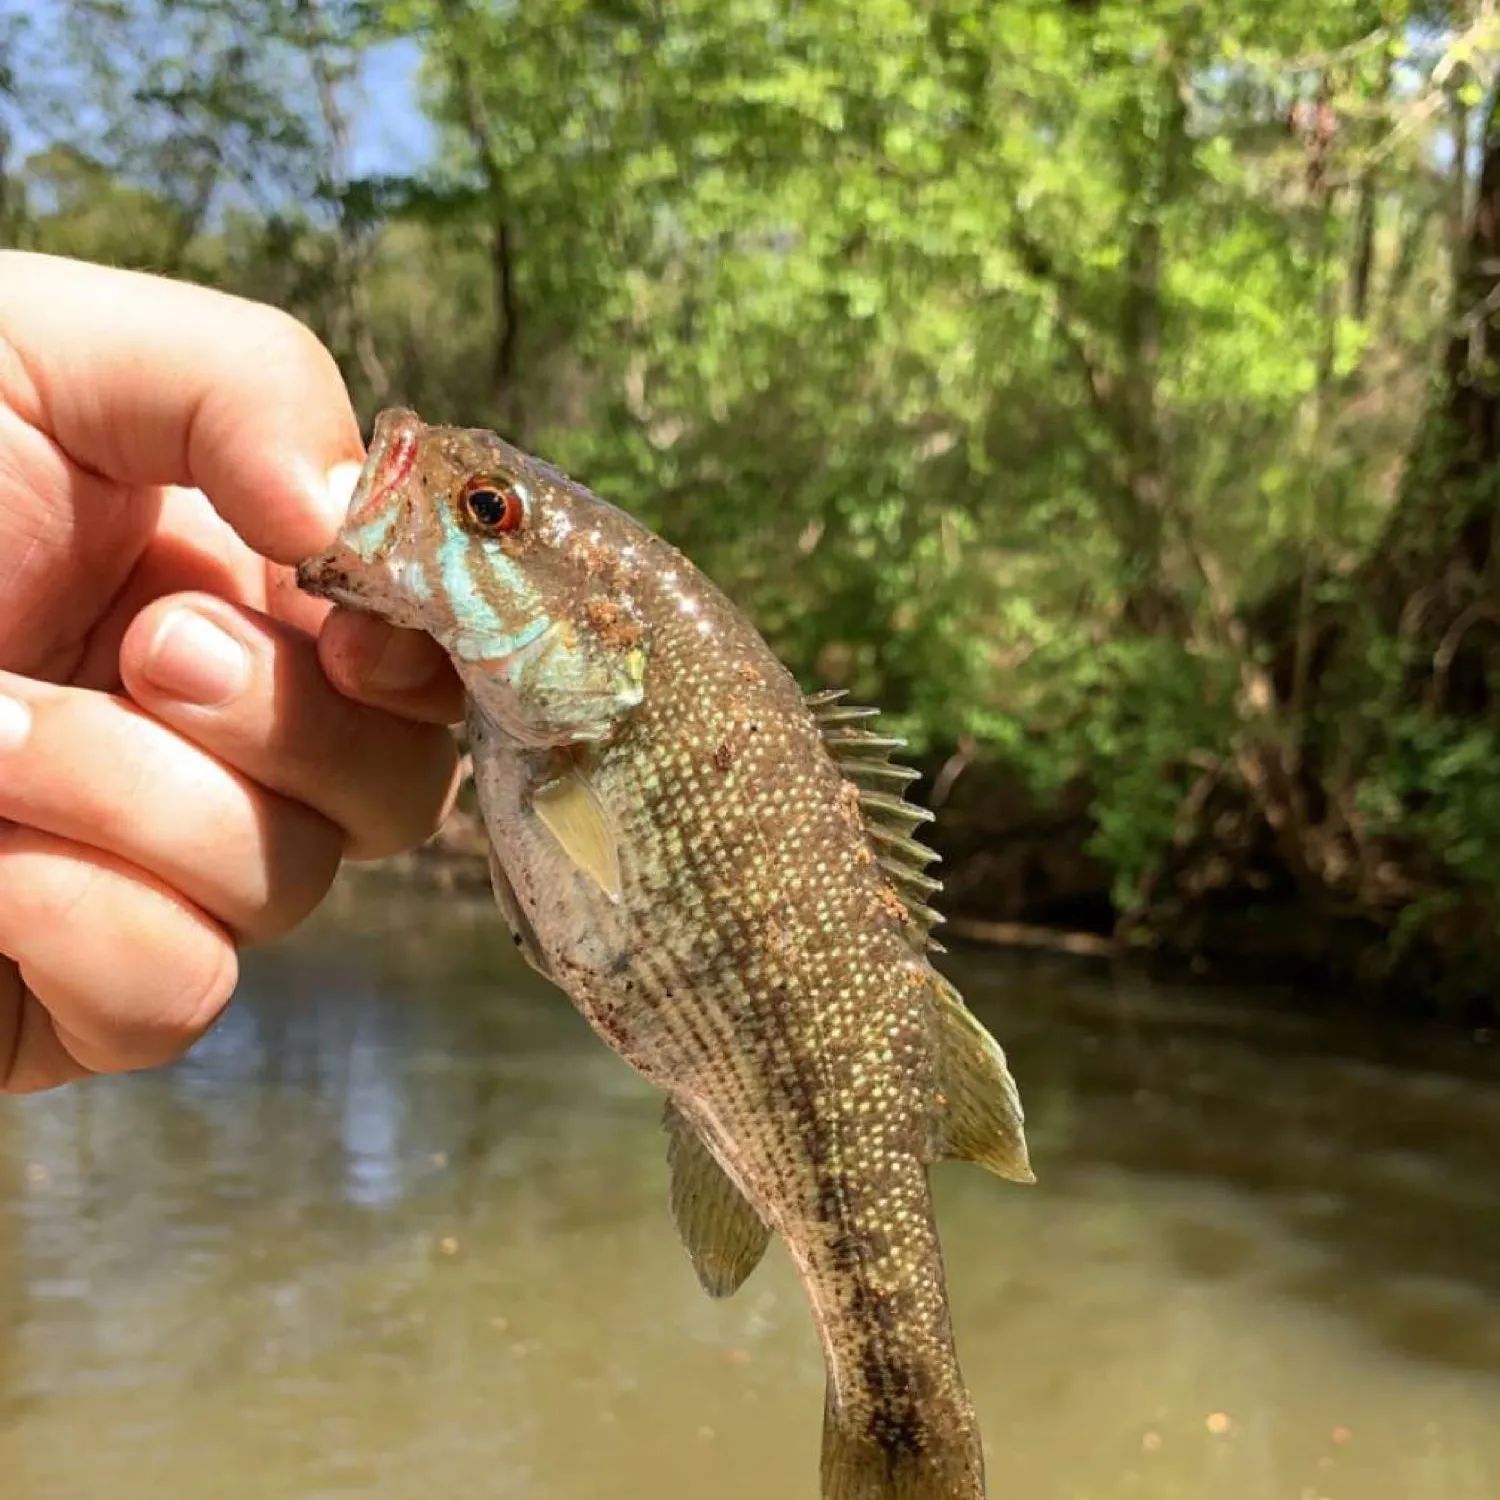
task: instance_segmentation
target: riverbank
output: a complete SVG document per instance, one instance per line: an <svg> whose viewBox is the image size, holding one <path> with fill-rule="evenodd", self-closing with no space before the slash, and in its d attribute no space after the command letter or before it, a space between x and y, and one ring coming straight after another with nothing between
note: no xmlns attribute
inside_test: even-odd
<svg viewBox="0 0 1500 1500"><path fill-rule="evenodd" d="M1443 953L1433 945L1401 945L1390 913L1316 908L1264 863L1184 854L1177 867L1160 872L1148 904L1124 914L1111 896L1111 872L1089 849L1095 831L1088 788L1072 784L1049 806L1029 793L1018 777L992 764L973 766L954 778L934 763L917 789L937 789L937 819L924 836L942 857L944 944L1053 951L1122 965L1163 980L1294 986L1306 994L1331 993L1401 1015L1434 1015L1479 1028L1500 1020L1495 990L1481 966ZM483 893L489 882L485 836L468 788L444 826L424 847L362 871L364 876L442 891Z"/></svg>

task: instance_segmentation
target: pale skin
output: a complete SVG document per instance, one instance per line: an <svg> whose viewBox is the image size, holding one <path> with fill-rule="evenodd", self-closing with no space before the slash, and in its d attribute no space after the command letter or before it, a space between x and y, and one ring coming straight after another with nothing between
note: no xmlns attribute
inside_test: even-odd
<svg viewBox="0 0 1500 1500"><path fill-rule="evenodd" d="M240 950L294 929L321 901L343 859L373 859L417 844L435 829L450 804L457 776L449 725L461 715L460 688L431 640L331 608L296 591L293 566L331 541L364 450L336 364L309 331L279 312L200 288L48 257L0 251L0 1093L21 1094L170 1061L215 1023L235 988Z"/></svg>

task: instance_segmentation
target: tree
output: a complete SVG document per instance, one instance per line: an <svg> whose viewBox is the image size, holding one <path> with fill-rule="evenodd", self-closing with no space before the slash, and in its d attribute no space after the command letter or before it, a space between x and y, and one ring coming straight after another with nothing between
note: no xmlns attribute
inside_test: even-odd
<svg viewBox="0 0 1500 1500"><path fill-rule="evenodd" d="M192 274L288 306L330 341L364 410L398 400L445 421L496 425L666 531L743 602L807 684L832 683L885 706L924 751L971 743L991 775L1023 775L1043 799L1083 784L1123 930L1156 943L1208 908L1288 898L1307 919L1448 951L1493 930L1500 830L1494 799L1493 392L1496 17L1491 6L1379 0L1114 0L1051 8L1014 0L526 0L119 0L74 7L62 54L89 108L51 117L50 146L4 178L35 243ZM351 147L366 49L391 38L422 53L422 99L438 148L415 172L358 177Z"/></svg>

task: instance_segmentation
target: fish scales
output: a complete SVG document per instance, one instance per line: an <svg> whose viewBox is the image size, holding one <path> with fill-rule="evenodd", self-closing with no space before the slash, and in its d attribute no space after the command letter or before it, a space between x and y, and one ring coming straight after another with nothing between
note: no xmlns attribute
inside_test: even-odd
<svg viewBox="0 0 1500 1500"><path fill-rule="evenodd" d="M910 1384L925 1370L955 1375L926 1186L927 1114L935 1091L921 963L885 902L876 866L862 858L865 836L794 683L756 637L735 630L741 648L703 660L701 623L717 626L729 608L701 585L693 589L670 567L658 582L647 568L645 614L668 623L653 633L653 662L665 688L645 701L627 733L602 757L595 785L619 826L622 858L638 877L624 882L645 953L629 1000L605 999L598 1015L608 1037L644 1060L660 1045L667 1054L646 1070L708 1127L752 1199L801 1248L806 1271L836 1292L824 1315L849 1319L848 1332L828 1339L828 1356L839 1398L895 1430L914 1425L913 1396L964 1406L956 1377L917 1393ZM894 1361L885 1356L903 1342L912 1353ZM672 1005L685 992L693 1006Z"/></svg>
<svg viewBox="0 0 1500 1500"><path fill-rule="evenodd" d="M770 1232L783 1237L811 1302L828 1372L822 1479L824 1500L981 1500L984 1490L980 1437L955 1352L927 1167L941 1156L966 1156L1018 1181L1030 1181L1019 1103L1001 1052L928 962L921 928L881 862L854 780L799 686L732 603L670 545L554 470L485 432L428 427L400 412L383 414L343 532L329 552L303 566L303 587L431 633L449 650L468 690L471 745L499 904L529 961L565 990L601 1037L666 1094L674 1213L705 1287L725 1296L753 1270Z"/></svg>

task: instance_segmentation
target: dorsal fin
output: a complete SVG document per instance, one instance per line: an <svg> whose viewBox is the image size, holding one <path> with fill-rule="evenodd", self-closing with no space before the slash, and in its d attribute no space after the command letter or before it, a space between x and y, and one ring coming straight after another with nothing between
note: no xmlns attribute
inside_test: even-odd
<svg viewBox="0 0 1500 1500"><path fill-rule="evenodd" d="M932 811L905 800L905 788L920 777L919 772L891 760L892 752L907 747L904 738L881 735L864 725L880 713L876 708L842 702L848 690L834 689L807 695L805 700L828 751L843 776L857 789L860 813L874 853L914 926L914 945L918 950L945 951L931 935L931 929L944 919L924 899L940 891L941 882L924 873L926 866L939 860L938 854L912 836L917 828L934 820Z"/></svg>

